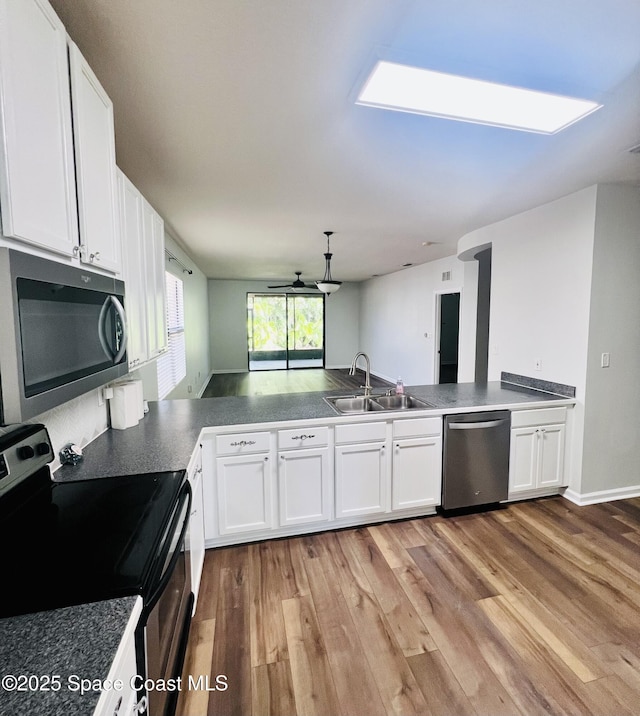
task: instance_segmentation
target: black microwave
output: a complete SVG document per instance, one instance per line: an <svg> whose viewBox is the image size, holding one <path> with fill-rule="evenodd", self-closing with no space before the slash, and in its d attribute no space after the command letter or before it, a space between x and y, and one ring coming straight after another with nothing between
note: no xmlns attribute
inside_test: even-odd
<svg viewBox="0 0 640 716"><path fill-rule="evenodd" d="M24 421L128 373L126 319L124 309L124 283L116 279L7 248L0 248L0 352L1 424Z"/></svg>

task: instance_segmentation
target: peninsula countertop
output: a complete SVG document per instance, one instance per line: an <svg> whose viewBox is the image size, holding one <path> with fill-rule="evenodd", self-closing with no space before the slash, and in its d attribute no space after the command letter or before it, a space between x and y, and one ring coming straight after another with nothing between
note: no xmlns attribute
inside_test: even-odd
<svg viewBox="0 0 640 716"><path fill-rule="evenodd" d="M82 694L81 680L106 680L122 637L135 605L137 597L126 597L0 619L0 662L1 666L0 713L15 716L60 716L68 714L91 714L99 700L101 689L85 686Z"/></svg>
<svg viewBox="0 0 640 716"><path fill-rule="evenodd" d="M323 398L332 395L340 395L341 391L157 401L149 403L149 412L136 426L123 430L110 429L84 448L84 460L76 466L61 466L53 476L60 481L98 478L119 475L181 470L186 468L202 429L208 427L252 426L291 421L306 423L325 420L354 422L363 419L362 415L339 416ZM574 399L498 381L484 383L465 383L434 385L407 386L406 392L430 403L434 407L422 413L437 415L501 408L513 409L557 405L573 405ZM387 418L394 415L391 411L383 414L376 413L376 418Z"/></svg>

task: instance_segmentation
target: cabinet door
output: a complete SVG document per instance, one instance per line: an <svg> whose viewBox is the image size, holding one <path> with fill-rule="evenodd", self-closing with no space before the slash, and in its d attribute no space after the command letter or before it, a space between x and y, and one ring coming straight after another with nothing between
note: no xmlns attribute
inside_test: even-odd
<svg viewBox="0 0 640 716"><path fill-rule="evenodd" d="M302 524L312 522L325 521L330 518L329 467L328 448L317 448L280 452L278 460L279 514L279 526Z"/></svg>
<svg viewBox="0 0 640 716"><path fill-rule="evenodd" d="M148 359L147 339L145 260L143 248L142 219L142 197L137 189L122 172L118 171L118 180L121 235L123 254L123 273L126 286L125 300L128 323L128 342L127 351L130 369L134 369Z"/></svg>
<svg viewBox="0 0 640 716"><path fill-rule="evenodd" d="M242 455L216 458L219 520L219 531L221 535L252 532L272 528L272 487L270 457L264 454Z"/></svg>
<svg viewBox="0 0 640 716"><path fill-rule="evenodd" d="M202 472L202 458L201 451L199 447L197 456L189 472L189 476L192 492L192 506L188 530L191 571L191 583L194 600L193 610L195 614L201 577L205 555L205 539Z"/></svg>
<svg viewBox="0 0 640 716"><path fill-rule="evenodd" d="M121 273L120 241L117 197L113 105L86 61L74 43L70 43L69 50L73 115L73 123L79 222L82 261L115 273Z"/></svg>
<svg viewBox="0 0 640 716"><path fill-rule="evenodd" d="M385 513L387 503L387 469L384 443L369 443L367 444L341 445L335 448L335 458L336 518L362 515Z"/></svg>
<svg viewBox="0 0 640 716"><path fill-rule="evenodd" d="M66 34L64 27L46 0L0 0L0 155L0 200L3 234L70 257L78 243L77 214Z"/></svg>
<svg viewBox="0 0 640 716"><path fill-rule="evenodd" d="M397 510L430 505L439 505L441 500L442 447L440 437L405 440L394 440L393 447L392 470L392 509Z"/></svg>
<svg viewBox="0 0 640 716"><path fill-rule="evenodd" d="M547 488L563 485L564 441L565 425L547 425L538 429L538 440L540 444L540 454L538 472L538 479L537 486L541 488Z"/></svg>
<svg viewBox="0 0 640 716"><path fill-rule="evenodd" d="M143 229L146 275L146 287L148 339L149 358L155 358L167 349L167 334L166 311L164 257L164 222L149 203L143 200Z"/></svg>
<svg viewBox="0 0 640 716"><path fill-rule="evenodd" d="M535 427L512 428L511 434L509 477L509 494L535 489L537 485L538 449L538 432L539 428Z"/></svg>

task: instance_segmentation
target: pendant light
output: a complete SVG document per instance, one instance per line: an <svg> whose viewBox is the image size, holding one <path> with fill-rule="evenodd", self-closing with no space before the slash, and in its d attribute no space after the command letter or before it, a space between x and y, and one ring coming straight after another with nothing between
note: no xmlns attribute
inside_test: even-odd
<svg viewBox="0 0 640 716"><path fill-rule="evenodd" d="M329 231L325 231L324 233L327 238L327 251L324 255L326 263L325 273L324 278L320 281L316 281L316 285L319 290L328 295L329 295L337 291L340 287L342 282L333 280L331 274L331 262L332 254L330 251L330 237L335 232Z"/></svg>

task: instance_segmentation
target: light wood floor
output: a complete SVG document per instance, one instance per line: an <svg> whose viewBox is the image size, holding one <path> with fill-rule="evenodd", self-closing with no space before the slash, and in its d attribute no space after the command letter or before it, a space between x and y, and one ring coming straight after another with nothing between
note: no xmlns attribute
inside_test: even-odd
<svg viewBox="0 0 640 716"><path fill-rule="evenodd" d="M640 498L579 508L559 497L510 505L504 510L448 518L434 517L208 551L198 611L192 626L184 674L227 675L228 690L215 692L182 691L177 716L273 715L372 716L387 714L515 715L560 714L615 716L640 713Z"/></svg>
<svg viewBox="0 0 640 716"><path fill-rule="evenodd" d="M356 376L349 376L348 369L327 369L313 368L310 369L280 370L217 374L212 376L202 396L204 398L217 397L259 395L322 391L342 390L346 392L360 391L365 381L365 373L358 369ZM372 375L370 384L376 388L389 388L391 384Z"/></svg>

